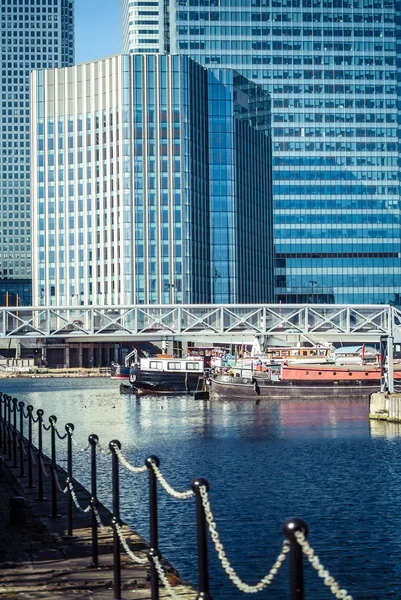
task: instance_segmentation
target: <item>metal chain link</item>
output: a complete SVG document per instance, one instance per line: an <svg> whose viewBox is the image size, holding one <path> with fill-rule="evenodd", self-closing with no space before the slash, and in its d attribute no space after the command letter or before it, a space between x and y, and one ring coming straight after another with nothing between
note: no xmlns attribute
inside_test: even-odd
<svg viewBox="0 0 401 600"><path fill-rule="evenodd" d="M27 443L28 443L23 436L20 436L20 439L22 443L22 447L24 455L27 456L27 452L26 447Z"/></svg>
<svg viewBox="0 0 401 600"><path fill-rule="evenodd" d="M63 489L60 484L56 468L54 471L54 473L56 485L58 489L61 493L67 493L68 489L68 485Z"/></svg>
<svg viewBox="0 0 401 600"><path fill-rule="evenodd" d="M73 436L73 431L70 427L66 426L68 433L71 437L72 444L76 447L78 448L78 445ZM84 448L79 448L79 451L83 452L87 451L90 447L90 445L88 442L88 445Z"/></svg>
<svg viewBox="0 0 401 600"><path fill-rule="evenodd" d="M95 515L96 520L99 527L103 532L112 532L113 530L113 528L109 526L106 526L102 523L99 512L98 512L97 508L93 503L92 505L92 509Z"/></svg>
<svg viewBox="0 0 401 600"><path fill-rule="evenodd" d="M55 431L55 432L58 437L60 440L64 440L67 436L68 434L66 433L63 435L60 434L56 426L55 428L54 427Z"/></svg>
<svg viewBox="0 0 401 600"><path fill-rule="evenodd" d="M305 536L301 531L296 531L294 534L304 553L307 557L313 568L317 571L319 576L323 579L324 584L328 587L332 593L336 598L346 600L353 600L352 596L348 594L347 590L341 589L339 583L330 575L329 571L325 569L320 560L313 549L310 545Z"/></svg>
<svg viewBox="0 0 401 600"><path fill-rule="evenodd" d="M184 492L180 492L171 487L165 479L157 465L152 461L150 461L151 465L156 477L162 486L168 494L177 499L182 499L180 500L188 499L194 496L194 491L190 490Z"/></svg>
<svg viewBox="0 0 401 600"><path fill-rule="evenodd" d="M144 564L148 563L148 559L147 557L143 558L139 557L132 552L123 534L122 529L117 521L113 520L113 524L116 530L121 543L124 549L130 558L135 562L139 564Z"/></svg>
<svg viewBox="0 0 401 600"><path fill-rule="evenodd" d="M96 445L97 450L101 453L107 454L111 454L112 453L110 449L108 448L104 449L98 441Z"/></svg>
<svg viewBox="0 0 401 600"><path fill-rule="evenodd" d="M32 461L34 465L37 465L37 460L36 462L33 450L33 448L34 447L30 446L29 450L31 454L32 458Z"/></svg>
<svg viewBox="0 0 401 600"><path fill-rule="evenodd" d="M175 600L180 600L180 598L178 598L174 592L172 587L169 581L157 556L151 556L160 579L165 587L170 596Z"/></svg>
<svg viewBox="0 0 401 600"><path fill-rule="evenodd" d="M267 575L265 575L256 585L250 585L244 582L236 573L228 559L216 528L216 525L208 498L208 494L206 486L200 486L199 488L203 506L208 524L211 537L214 543L215 549L221 562L222 566L232 583L241 591L245 593L256 593L261 591L267 587L274 579L285 560L286 556L290 549L290 545L288 540L284 540L281 551L272 567Z"/></svg>
<svg viewBox="0 0 401 600"><path fill-rule="evenodd" d="M42 469L43 472L46 477L49 477L50 475L51 474L47 471L46 470L44 463L43 458L44 457L40 456L40 461Z"/></svg>
<svg viewBox="0 0 401 600"><path fill-rule="evenodd" d="M137 473L142 473L147 471L147 469L146 465L142 467L136 467L130 464L127 460L123 455L121 451L116 444L112 444L112 446L122 465L127 469L132 472Z"/></svg>
<svg viewBox="0 0 401 600"><path fill-rule="evenodd" d="M69 477L67 477L66 482L67 486L64 490L60 490L64 493L68 491L70 492L71 496L76 507L80 512L84 513L88 513L92 508L92 501L84 510L81 506L76 495L73 485Z"/></svg>

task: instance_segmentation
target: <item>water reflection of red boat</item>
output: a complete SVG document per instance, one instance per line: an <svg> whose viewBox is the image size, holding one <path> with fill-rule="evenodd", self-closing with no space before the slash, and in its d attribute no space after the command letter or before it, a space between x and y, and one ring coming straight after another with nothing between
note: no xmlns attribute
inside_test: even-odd
<svg viewBox="0 0 401 600"><path fill-rule="evenodd" d="M322 396L321 401L307 402L286 402L279 405L280 420L283 426L288 427L322 426L326 425L332 427L334 423L367 423L368 403L363 400L357 401L353 399L347 400L339 400L327 402Z"/></svg>

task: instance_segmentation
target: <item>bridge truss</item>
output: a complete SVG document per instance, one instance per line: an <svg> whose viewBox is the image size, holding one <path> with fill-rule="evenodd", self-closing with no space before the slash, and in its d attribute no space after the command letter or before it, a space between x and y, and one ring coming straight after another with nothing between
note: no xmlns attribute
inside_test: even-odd
<svg viewBox="0 0 401 600"><path fill-rule="evenodd" d="M78 341L91 339L117 341L130 340L175 339L199 342L229 341L233 343L252 343L255 338L272 338L291 340L307 340L317 343L340 341L373 342L382 336L393 335L396 341L401 341L401 311L389 305L307 305L303 304L227 305L153 305L91 306L0 307L0 338L74 338Z"/></svg>

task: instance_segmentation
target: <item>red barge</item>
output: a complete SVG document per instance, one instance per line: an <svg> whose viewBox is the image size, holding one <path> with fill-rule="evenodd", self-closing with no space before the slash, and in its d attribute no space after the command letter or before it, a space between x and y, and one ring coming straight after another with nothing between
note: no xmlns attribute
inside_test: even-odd
<svg viewBox="0 0 401 600"><path fill-rule="evenodd" d="M212 383L212 391L218 395L229 397L259 396L274 399L306 397L305 398L368 398L371 393L380 390L381 382L381 371L380 367L368 365L352 365L346 366L322 364L282 364L277 369L269 368L261 371L243 372L237 369L235 373L223 372L215 374ZM394 382L401 381L401 365L394 365Z"/></svg>

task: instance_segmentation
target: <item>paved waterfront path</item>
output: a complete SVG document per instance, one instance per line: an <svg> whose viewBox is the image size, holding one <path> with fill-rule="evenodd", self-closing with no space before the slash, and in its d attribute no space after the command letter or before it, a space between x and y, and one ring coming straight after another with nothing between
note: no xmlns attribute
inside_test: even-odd
<svg viewBox="0 0 401 600"><path fill-rule="evenodd" d="M37 490L26 488L26 478L18 478L19 470L6 459L0 474L0 599L15 600L45 599L52 600L62 598L66 600L82 597L106 600L114 599L113 584L113 561L112 534L99 532L99 568L91 568L91 516L74 510L74 534L72 538L66 537L66 494L58 494L60 518L50 518L51 508L51 478L44 478L44 494L47 500L37 501ZM123 551L121 556L122 574L122 599L127 600L135 599L140 600L150 599L149 566L134 564ZM27 499L26 522L25 526L9 526L9 498L23 495ZM192 588L179 580L172 569L167 566L169 580L174 587L174 595L183 600L195 600L196 594ZM132 550L139 556L145 556L148 549L145 541L124 525L124 534ZM83 488L77 487L76 492L83 505L88 504L88 494ZM105 523L110 522L110 513L101 506L98 511ZM170 598L168 591L161 586L159 598Z"/></svg>

